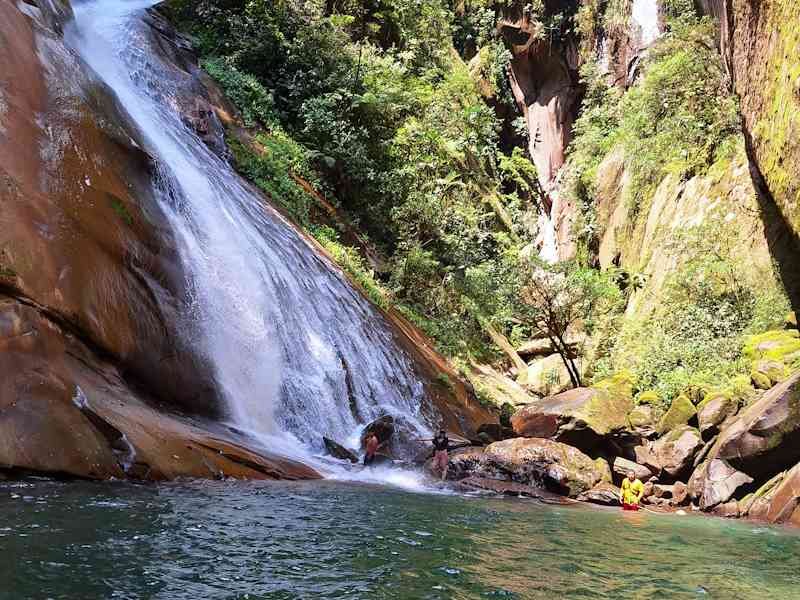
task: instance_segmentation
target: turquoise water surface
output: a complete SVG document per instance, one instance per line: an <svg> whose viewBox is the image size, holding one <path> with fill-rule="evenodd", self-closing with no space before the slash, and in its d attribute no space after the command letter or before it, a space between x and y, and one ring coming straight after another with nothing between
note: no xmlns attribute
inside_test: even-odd
<svg viewBox="0 0 800 600"><path fill-rule="evenodd" d="M622 513L616 510L542 505L526 500L412 493L386 487L329 482L293 483L206 482L147 485L36 480L0 485L1 598L72 599L117 598L199 599L390 598L666 598L800 598L800 535L792 530L711 518Z"/></svg>

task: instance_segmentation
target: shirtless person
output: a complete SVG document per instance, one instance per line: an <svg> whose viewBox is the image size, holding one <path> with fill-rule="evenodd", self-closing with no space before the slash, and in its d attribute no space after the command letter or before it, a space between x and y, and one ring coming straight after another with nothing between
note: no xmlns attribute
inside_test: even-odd
<svg viewBox="0 0 800 600"><path fill-rule="evenodd" d="M373 432L365 441L365 455L362 463L366 466L371 464L374 460L376 452L382 444L380 444L378 438Z"/></svg>

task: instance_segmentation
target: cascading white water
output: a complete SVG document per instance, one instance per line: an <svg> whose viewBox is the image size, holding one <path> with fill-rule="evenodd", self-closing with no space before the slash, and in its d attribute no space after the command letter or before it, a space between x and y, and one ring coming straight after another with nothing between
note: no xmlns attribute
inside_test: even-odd
<svg viewBox="0 0 800 600"><path fill-rule="evenodd" d="M633 0L632 13L632 17L636 27L639 38L638 43L639 48L643 48L648 46L658 38L660 34L658 0Z"/></svg>
<svg viewBox="0 0 800 600"><path fill-rule="evenodd" d="M423 434L431 425L423 412L425 389L409 358L396 343L386 321L295 229L257 195L182 122L169 70L152 48L142 13L157 0L92 0L75 4L75 18L66 31L67 41L116 96L140 134L147 152L156 160L160 177L155 187L175 234L193 292L193 301L187 315L187 334L211 362L233 424L256 435L280 435L291 434L308 446L318 447L323 434L342 441L352 437L362 424L385 413L404 417L411 429Z"/></svg>

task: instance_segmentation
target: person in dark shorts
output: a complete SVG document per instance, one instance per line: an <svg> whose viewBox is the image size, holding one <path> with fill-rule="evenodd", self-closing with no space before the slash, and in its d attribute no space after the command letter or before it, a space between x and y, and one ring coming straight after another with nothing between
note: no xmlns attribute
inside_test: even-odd
<svg viewBox="0 0 800 600"><path fill-rule="evenodd" d="M433 468L441 473L441 479L445 480L447 475L449 459L448 455L449 439L444 429L440 429L437 435L433 439L433 444L435 453L434 456Z"/></svg>

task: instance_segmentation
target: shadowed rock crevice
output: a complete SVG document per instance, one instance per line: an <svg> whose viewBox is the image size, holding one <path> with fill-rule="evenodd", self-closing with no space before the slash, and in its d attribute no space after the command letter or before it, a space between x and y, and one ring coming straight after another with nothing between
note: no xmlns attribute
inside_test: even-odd
<svg viewBox="0 0 800 600"><path fill-rule="evenodd" d="M781 281L788 295L792 308L796 314L800 314L800 238L783 214L771 193L762 175L752 150L752 138L748 131L744 129L746 144L751 176L755 189L761 217L763 221L765 234L770 252L777 266Z"/></svg>

